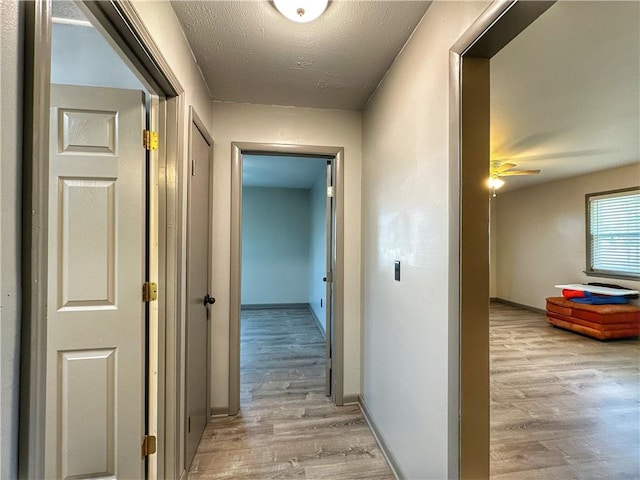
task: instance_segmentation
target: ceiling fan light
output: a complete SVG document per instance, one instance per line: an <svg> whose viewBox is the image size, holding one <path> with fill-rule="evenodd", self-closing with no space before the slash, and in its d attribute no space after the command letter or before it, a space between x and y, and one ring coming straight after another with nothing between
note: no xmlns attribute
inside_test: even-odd
<svg viewBox="0 0 640 480"><path fill-rule="evenodd" d="M497 177L490 177L488 181L489 187L495 190L501 188L505 183L503 180Z"/></svg>
<svg viewBox="0 0 640 480"><path fill-rule="evenodd" d="M298 23L305 23L313 21L321 15L325 10L328 4L328 0L273 0L276 7L286 18Z"/></svg>

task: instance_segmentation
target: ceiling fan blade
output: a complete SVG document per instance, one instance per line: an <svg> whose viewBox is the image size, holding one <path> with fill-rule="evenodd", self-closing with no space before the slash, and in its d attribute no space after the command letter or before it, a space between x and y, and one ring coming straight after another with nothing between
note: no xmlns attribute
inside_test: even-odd
<svg viewBox="0 0 640 480"><path fill-rule="evenodd" d="M510 170L512 171L507 171L501 172L496 175L500 176L517 176L532 175L539 174L541 170Z"/></svg>
<svg viewBox="0 0 640 480"><path fill-rule="evenodd" d="M491 171L498 174L504 171L512 168L516 166L517 165L512 163L492 162L491 169Z"/></svg>

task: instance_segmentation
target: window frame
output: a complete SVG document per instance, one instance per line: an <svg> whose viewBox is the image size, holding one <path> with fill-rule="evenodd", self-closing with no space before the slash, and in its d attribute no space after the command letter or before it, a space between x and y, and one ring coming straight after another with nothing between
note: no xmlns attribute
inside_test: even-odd
<svg viewBox="0 0 640 480"><path fill-rule="evenodd" d="M625 273L602 270L594 269L592 264L591 219L591 202L593 197L612 196L610 195L625 196L624 194L640 194L640 185L631 187L585 194L585 229L586 251L586 268L583 273L591 277L595 277L630 280L640 280L640 274L630 273Z"/></svg>

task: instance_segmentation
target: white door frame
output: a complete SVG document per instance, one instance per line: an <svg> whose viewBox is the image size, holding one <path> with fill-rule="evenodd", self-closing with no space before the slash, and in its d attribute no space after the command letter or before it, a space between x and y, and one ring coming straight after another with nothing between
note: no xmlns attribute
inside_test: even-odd
<svg viewBox="0 0 640 480"><path fill-rule="evenodd" d="M87 1L83 4L97 19L101 28L125 53L127 57L154 90L161 93L157 113L151 116L152 127L159 131L161 139L158 155L152 156L152 172L157 171L158 188L151 196L150 215L157 226L157 245L153 245L160 299L157 305L158 410L157 419L158 450L156 475L160 478L181 476L184 468L177 453L182 449L179 418L175 413L183 401L180 388L181 374L184 364L180 362L180 332L177 323L184 321L179 287L183 279L181 234L184 228L182 215L184 131L179 127L184 116L183 89L129 0ZM19 478L42 478L44 471L44 440L46 361L46 336L48 184L48 169L51 49L51 0L36 0L25 3L24 62L24 137L22 259L23 296L22 303L23 321L21 358ZM180 322L166 321L173 317Z"/></svg>
<svg viewBox="0 0 640 480"><path fill-rule="evenodd" d="M336 226L335 239L336 256L334 274L334 309L333 382L332 395L336 405L343 405L344 349L343 307L344 301L344 148L340 147L314 146L242 142L231 142L231 160L232 164L231 181L231 245L229 317L229 415L236 415L240 408L240 340L242 227L242 156L249 153L272 154L282 154L304 156L334 156L335 180L334 190L335 200L335 222Z"/></svg>

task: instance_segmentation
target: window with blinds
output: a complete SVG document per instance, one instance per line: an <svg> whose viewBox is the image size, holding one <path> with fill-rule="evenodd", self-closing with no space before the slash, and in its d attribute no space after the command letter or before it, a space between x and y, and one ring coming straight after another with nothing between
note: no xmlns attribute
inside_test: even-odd
<svg viewBox="0 0 640 480"><path fill-rule="evenodd" d="M640 186L632 189L592 194L586 195L587 217L587 265L586 274L596 276L603 276L615 278L640 278Z"/></svg>

